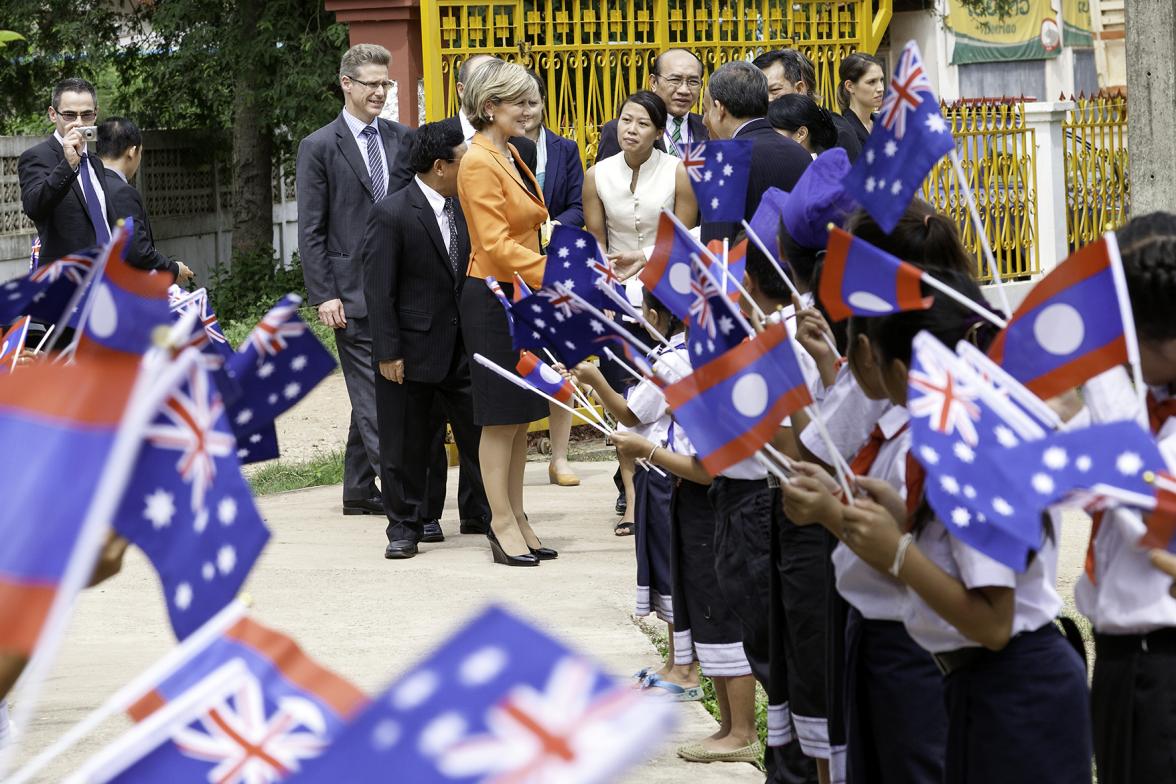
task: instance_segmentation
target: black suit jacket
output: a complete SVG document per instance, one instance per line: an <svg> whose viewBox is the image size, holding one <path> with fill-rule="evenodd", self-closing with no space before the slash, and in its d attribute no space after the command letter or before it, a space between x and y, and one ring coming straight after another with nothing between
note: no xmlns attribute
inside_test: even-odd
<svg viewBox="0 0 1176 784"><path fill-rule="evenodd" d="M756 210L765 191L772 186L785 191L791 191L801 175L812 161L811 154L796 142L778 133L765 118L758 118L747 123L737 132L734 138L751 140L753 144L744 219L750 221ZM701 234L704 242L723 237L734 238L743 228L737 223L703 223ZM748 253L759 252L749 245ZM760 238L769 243L770 238Z"/></svg>
<svg viewBox="0 0 1176 784"><path fill-rule="evenodd" d="M178 264L155 248L152 229L140 194L136 189L121 178L118 173L109 169L105 171L105 185L108 215L112 223L117 224L118 219L129 217L134 221L134 234L127 252L127 259L130 264L141 269L166 271L175 279L179 270Z"/></svg>
<svg viewBox="0 0 1176 784"><path fill-rule="evenodd" d="M597 163L621 151L617 131L617 118L609 121L602 126L598 143L598 149L595 161ZM687 115L687 124L691 141L695 142L707 140L709 135L700 115L692 112ZM662 135L656 140L655 147L660 150L666 151Z"/></svg>
<svg viewBox="0 0 1176 784"><path fill-rule="evenodd" d="M551 220L561 224L581 228L584 224L582 198L584 171L576 143L547 129L545 135L547 159L543 185L543 195Z"/></svg>
<svg viewBox="0 0 1176 784"><path fill-rule="evenodd" d="M407 187L378 203L371 211L363 237L356 251L356 258L362 265L372 341L373 361L404 359L406 379L424 383L437 383L443 380L451 368L455 351L464 351L460 339L460 292L465 279L465 262L470 256L469 235L461 209L454 209L461 274L455 274L434 212L421 188L414 180Z"/></svg>
<svg viewBox="0 0 1176 784"><path fill-rule="evenodd" d="M856 131L846 119L838 114L830 113L837 132L837 141L836 146L845 150L851 163L855 162L861 151L863 142L859 138ZM858 125L864 130L859 121Z"/></svg>
<svg viewBox="0 0 1176 784"><path fill-rule="evenodd" d="M66 161L61 144L53 136L24 151L18 159L18 174L23 209L36 225L41 242L41 258L47 262L60 258L72 252L96 245L96 235L88 214L79 175ZM97 155L89 155L89 161L97 176L99 185L105 192L105 169ZM108 206L107 217L110 221L109 201L107 196Z"/></svg>
<svg viewBox="0 0 1176 784"><path fill-rule="evenodd" d="M508 138L509 143L515 146L523 162L534 175L537 165L537 151L535 143L525 136L517 136ZM455 128L465 136L459 115L455 115L439 121L449 127Z"/></svg>
<svg viewBox="0 0 1176 784"><path fill-rule="evenodd" d="M341 299L347 317L362 318L367 316L362 269L353 257L354 250L363 234L373 202L371 177L350 128L341 113L335 120L304 138L298 148L296 181L299 234L299 252L310 305L317 305L332 299ZM409 163L409 148L414 132L407 126L382 119L377 120L389 173L386 195L394 194L410 182L413 176Z"/></svg>

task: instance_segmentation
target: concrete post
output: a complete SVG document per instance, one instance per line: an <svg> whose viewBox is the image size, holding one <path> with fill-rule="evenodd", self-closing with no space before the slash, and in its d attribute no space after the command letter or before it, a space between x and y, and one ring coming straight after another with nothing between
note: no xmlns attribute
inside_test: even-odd
<svg viewBox="0 0 1176 784"><path fill-rule="evenodd" d="M1025 104L1026 126L1035 130L1035 157L1037 188L1037 241L1036 256L1040 270L1044 274L1068 255L1066 219L1066 191L1062 124L1068 111L1076 108L1073 101L1042 101Z"/></svg>
<svg viewBox="0 0 1176 784"><path fill-rule="evenodd" d="M1176 202L1176 146L1172 142L1173 129L1176 125L1176 70L1172 65L1176 60L1176 5L1170 0L1133 0L1125 4L1126 16L1127 83L1129 100L1128 135L1130 148L1131 214L1138 215L1157 210L1172 210Z"/></svg>
<svg viewBox="0 0 1176 784"><path fill-rule="evenodd" d="M395 94L388 97L387 116L415 127L419 121L416 85L422 77L422 54L420 8L419 0L325 0L325 10L335 13L337 21L349 24L350 44L373 43L385 46L391 53L390 79L396 83Z"/></svg>

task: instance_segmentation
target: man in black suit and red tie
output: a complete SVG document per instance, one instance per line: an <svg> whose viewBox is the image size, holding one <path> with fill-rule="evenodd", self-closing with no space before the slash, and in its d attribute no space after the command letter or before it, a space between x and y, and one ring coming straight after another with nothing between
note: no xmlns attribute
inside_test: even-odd
<svg viewBox="0 0 1176 784"><path fill-rule="evenodd" d="M430 415L439 403L450 423L460 452L474 461L469 481L485 515L489 511L476 462L481 429L474 424L469 362L461 336L459 302L470 255L469 235L457 198L457 172L466 147L460 128L441 122L422 125L414 137L410 161L417 176L405 188L374 206L355 257L362 266L377 374L375 382L381 453L381 482L384 488L388 517L386 559L413 558L424 535L421 509L426 503L427 452L434 437L435 424Z"/></svg>
<svg viewBox="0 0 1176 784"><path fill-rule="evenodd" d="M105 170L97 155L89 155L82 128L94 127L98 111L96 91L92 84L81 78L68 78L56 83L47 114L55 126L54 135L21 153L18 162L18 174L23 209L36 225L41 244L41 258L46 264L72 252L108 242L111 233L105 185Z"/></svg>
<svg viewBox="0 0 1176 784"><path fill-rule="evenodd" d="M344 467L343 514L384 514L383 502L375 482L380 461L370 334L361 267L353 254L373 204L404 187L413 177L406 158L413 131L406 126L380 118L390 87L388 67L392 56L383 46L361 43L348 49L340 63L340 82L346 103L338 118L301 140L298 151L296 184L298 205L299 251L310 304L317 306L319 321L333 329L352 410Z"/></svg>
<svg viewBox="0 0 1176 784"><path fill-rule="evenodd" d="M655 142L655 147L678 156L677 145L705 141L708 137L708 132L700 115L691 111L698 101L703 85L703 66L698 57L687 49L673 48L660 53L654 61L647 87L662 99L667 109L667 126L661 139ZM620 152L617 130L617 119L611 119L601 127L596 163Z"/></svg>

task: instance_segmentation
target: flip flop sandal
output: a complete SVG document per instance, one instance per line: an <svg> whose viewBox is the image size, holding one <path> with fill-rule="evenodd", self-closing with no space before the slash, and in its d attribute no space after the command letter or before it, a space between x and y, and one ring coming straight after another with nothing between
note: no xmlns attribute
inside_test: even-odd
<svg viewBox="0 0 1176 784"><path fill-rule="evenodd" d="M630 521L618 522L614 527L614 535L620 537L630 536L634 535L634 531L635 523Z"/></svg>
<svg viewBox="0 0 1176 784"><path fill-rule="evenodd" d="M664 690L665 694L661 696L667 700L680 702L699 701L703 700L703 690L701 686L685 687L662 679L656 675L651 675L646 681L644 689L659 689Z"/></svg>

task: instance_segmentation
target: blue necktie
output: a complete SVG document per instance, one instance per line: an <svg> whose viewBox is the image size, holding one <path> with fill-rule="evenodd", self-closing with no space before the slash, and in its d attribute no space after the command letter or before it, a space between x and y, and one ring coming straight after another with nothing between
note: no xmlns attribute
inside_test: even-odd
<svg viewBox="0 0 1176 784"><path fill-rule="evenodd" d="M373 201L378 201L384 197L386 188L386 178L380 155L378 134L374 126L368 125L361 132L366 138L366 142L369 171L372 182Z"/></svg>
<svg viewBox="0 0 1176 784"><path fill-rule="evenodd" d="M105 245L110 239L109 227L105 220L99 200L91 179L91 171L88 161L88 155L82 155L79 174L89 217L94 229L96 238L96 244Z"/></svg>

